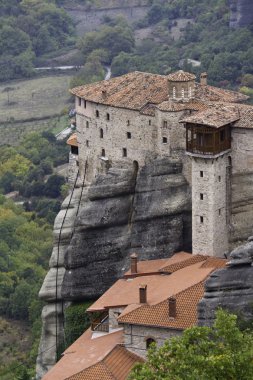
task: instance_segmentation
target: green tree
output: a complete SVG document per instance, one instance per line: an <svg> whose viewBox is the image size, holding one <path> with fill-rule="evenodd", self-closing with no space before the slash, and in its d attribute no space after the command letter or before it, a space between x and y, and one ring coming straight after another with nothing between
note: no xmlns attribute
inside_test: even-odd
<svg viewBox="0 0 253 380"><path fill-rule="evenodd" d="M164 344L161 348L151 347L148 353L147 362L136 366L129 377L129 380L203 380L251 380L253 377L253 335L252 331L240 331L237 325L237 316L228 313L220 309L216 316L216 320L213 327L193 327L184 331L182 336L172 338Z"/></svg>

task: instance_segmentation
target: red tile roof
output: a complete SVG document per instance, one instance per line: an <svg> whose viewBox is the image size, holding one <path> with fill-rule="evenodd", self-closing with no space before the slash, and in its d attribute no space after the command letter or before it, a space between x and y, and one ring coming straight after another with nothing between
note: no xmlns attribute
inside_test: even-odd
<svg viewBox="0 0 253 380"><path fill-rule="evenodd" d="M122 330L121 330L92 339L92 331L89 329L79 338L64 352L63 356L57 364L44 376L42 380L64 380L69 377L75 374L96 364L104 359L106 355L108 355L115 346L123 342L123 334Z"/></svg>
<svg viewBox="0 0 253 380"><path fill-rule="evenodd" d="M102 361L66 379L67 380L123 380L127 379L127 377L133 366L139 362L143 362L143 359L134 354L130 352L125 348L121 346L117 345Z"/></svg>
<svg viewBox="0 0 253 380"><path fill-rule="evenodd" d="M77 138L77 136L75 132L74 134L73 134L68 138L67 143L68 145L78 147Z"/></svg>
<svg viewBox="0 0 253 380"><path fill-rule="evenodd" d="M192 81L196 79L196 76L193 74L188 72L182 71L184 70L179 70L179 71L169 74L167 77L168 80L174 82L183 82Z"/></svg>

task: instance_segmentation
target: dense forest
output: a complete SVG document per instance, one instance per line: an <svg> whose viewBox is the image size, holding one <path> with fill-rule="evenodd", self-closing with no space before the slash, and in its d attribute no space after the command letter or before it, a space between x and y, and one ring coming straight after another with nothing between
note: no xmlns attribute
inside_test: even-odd
<svg viewBox="0 0 253 380"><path fill-rule="evenodd" d="M9 379L11 370L11 379L30 379L34 371L34 365L36 357L41 325L40 318L42 302L38 300L38 293L47 269L52 247L52 226L56 215L59 211L62 200L66 195L67 189L64 178L54 173L54 167L66 162L68 157L68 149L65 141L59 143L51 132L43 132L42 134L32 133L26 136L18 147L0 147L0 207L0 234L1 238L0 247L0 333L3 322L1 318L18 320L30 325L32 345L29 353L18 352L18 348L14 347L5 364L0 362L0 379ZM19 197L15 203L3 195L11 191L19 192ZM7 347L1 346L3 353ZM26 365L20 365L23 361Z"/></svg>
<svg viewBox="0 0 253 380"><path fill-rule="evenodd" d="M6 80L16 78L30 77L33 73L35 58L47 53L56 51L62 48L73 44L74 27L71 19L64 10L60 9L53 0L0 0L0 80Z"/></svg>

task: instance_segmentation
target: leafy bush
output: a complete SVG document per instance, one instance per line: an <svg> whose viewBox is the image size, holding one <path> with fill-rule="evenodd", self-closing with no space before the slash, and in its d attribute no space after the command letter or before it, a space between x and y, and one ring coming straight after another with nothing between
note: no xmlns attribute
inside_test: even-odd
<svg viewBox="0 0 253 380"><path fill-rule="evenodd" d="M64 314L65 316L65 327L66 345L67 347L73 343L78 337L82 335L85 330L90 326L90 321L88 316L86 312L86 309L92 304L87 302L88 303L74 303L66 309Z"/></svg>

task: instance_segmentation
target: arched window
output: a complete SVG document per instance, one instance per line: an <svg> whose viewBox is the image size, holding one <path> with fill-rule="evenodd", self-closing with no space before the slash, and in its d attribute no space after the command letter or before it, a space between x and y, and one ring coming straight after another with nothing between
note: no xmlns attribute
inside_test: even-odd
<svg viewBox="0 0 253 380"><path fill-rule="evenodd" d="M105 157L105 150L106 149L102 148L101 156L104 157Z"/></svg>
<svg viewBox="0 0 253 380"><path fill-rule="evenodd" d="M100 128L100 138L103 138L103 130L104 129Z"/></svg>
<svg viewBox="0 0 253 380"><path fill-rule="evenodd" d="M152 343L156 343L155 339L151 338L147 338L146 341L146 349L149 349Z"/></svg>

